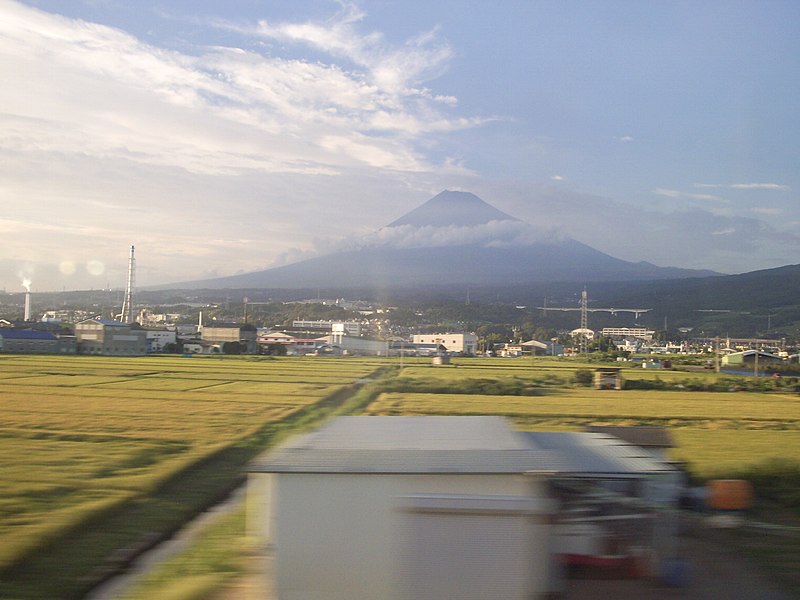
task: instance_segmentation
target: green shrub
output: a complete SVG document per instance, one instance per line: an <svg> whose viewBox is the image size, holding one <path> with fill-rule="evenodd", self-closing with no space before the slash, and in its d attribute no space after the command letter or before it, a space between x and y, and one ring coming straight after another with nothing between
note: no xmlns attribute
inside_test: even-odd
<svg viewBox="0 0 800 600"><path fill-rule="evenodd" d="M574 379L576 384L586 386L592 385L594 377L592 371L588 369L578 369L575 373Z"/></svg>

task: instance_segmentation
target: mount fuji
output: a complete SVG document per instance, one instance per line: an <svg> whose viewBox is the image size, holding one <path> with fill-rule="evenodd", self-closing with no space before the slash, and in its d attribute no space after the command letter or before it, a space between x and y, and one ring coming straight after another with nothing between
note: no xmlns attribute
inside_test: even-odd
<svg viewBox="0 0 800 600"><path fill-rule="evenodd" d="M288 289L332 288L337 289L357 288L364 289L409 288L420 286L473 285L513 285L548 282L586 282L656 280L712 276L715 272L656 266L647 262L630 262L615 258L573 239L541 230L499 210L471 193L455 191L443 191L412 211L369 235L341 244L338 250L288 265L232 276L159 286L163 289L281 288Z"/></svg>

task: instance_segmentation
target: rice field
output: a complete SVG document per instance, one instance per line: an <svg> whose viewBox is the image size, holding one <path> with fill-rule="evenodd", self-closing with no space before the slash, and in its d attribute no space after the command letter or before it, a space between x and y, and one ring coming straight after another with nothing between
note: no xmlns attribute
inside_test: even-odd
<svg viewBox="0 0 800 600"><path fill-rule="evenodd" d="M354 359L341 360L244 357L141 357L137 358L30 356L0 355L0 540L0 570L98 514L145 495L178 472L223 448L250 438L257 430L318 402L336 390L374 372L379 362Z"/></svg>
<svg viewBox="0 0 800 600"><path fill-rule="evenodd" d="M691 472L700 477L712 477L741 472L774 458L800 462L800 395L795 393L662 391L658 390L597 390L587 387L553 385L542 389L542 395L522 396L412 392L385 392L366 408L367 414L386 415L499 415L508 417L522 430L580 430L589 425L658 425L668 427L677 445L671 458L686 462ZM466 379L502 379L506 378L543 379L554 375L569 382L578 368L594 369L598 366L563 360L518 358L512 359L458 360L452 367L434 367L419 364L404 367L401 376L435 383ZM690 380L715 381L718 374L708 371L688 372L646 369L623 365L622 376L627 379L675 381Z"/></svg>

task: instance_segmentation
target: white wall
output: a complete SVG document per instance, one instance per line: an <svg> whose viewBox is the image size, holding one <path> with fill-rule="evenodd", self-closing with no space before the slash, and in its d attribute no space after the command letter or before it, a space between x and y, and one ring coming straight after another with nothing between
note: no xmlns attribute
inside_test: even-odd
<svg viewBox="0 0 800 600"><path fill-rule="evenodd" d="M412 521L418 524L428 519L427 513L409 516L407 497L417 494L542 497L541 483L523 475L418 475L281 473L274 476L271 502L263 498L261 510L257 509L263 520L271 509L275 517L272 526L261 525L261 535L269 535L275 554L275 587L279 600L397 600L409 597L400 566L409 562L400 558L409 546L399 534ZM540 577L532 563L531 547L519 547L519 542L508 540L532 570L532 578ZM442 531L456 533L454 527L466 516L462 515L458 518L434 519ZM547 526L541 526L538 533L543 545L542 570L547 571ZM482 538L475 541L474 554L480 557ZM504 517L498 529L507 531L509 520ZM498 576L502 575L503 564L494 564ZM516 587L529 591L527 582ZM503 600L529 596L511 595ZM476 596L459 595L466 600ZM252 475L257 481L261 474Z"/></svg>

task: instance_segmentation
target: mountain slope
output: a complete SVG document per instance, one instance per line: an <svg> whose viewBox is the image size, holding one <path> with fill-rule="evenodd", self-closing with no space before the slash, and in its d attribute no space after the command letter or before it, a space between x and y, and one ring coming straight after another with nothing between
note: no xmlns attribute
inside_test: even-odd
<svg viewBox="0 0 800 600"><path fill-rule="evenodd" d="M365 238L363 247L334 253L267 270L214 279L173 284L173 288L345 288L379 289L433 285L507 285L554 281L626 281L708 276L714 272L660 267L644 262L634 263L617 259L572 239L554 240L515 218L493 207L476 196L465 192L444 191L376 233L372 240Z"/></svg>
<svg viewBox="0 0 800 600"><path fill-rule="evenodd" d="M519 220L497 209L471 193L445 190L432 198L419 207L387 225L387 227L394 227L409 225L417 227L428 226L438 227L457 226L473 226L488 223L492 221L519 221Z"/></svg>

